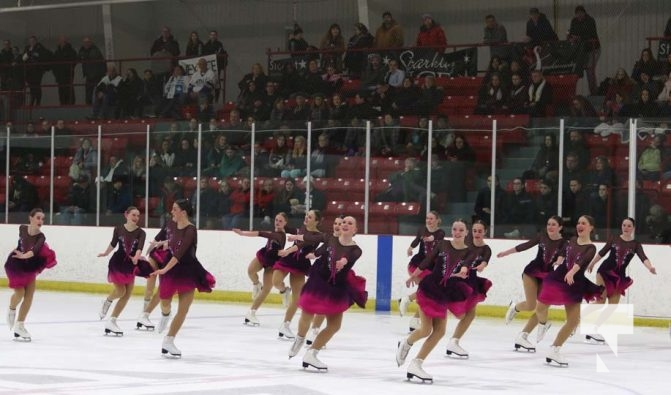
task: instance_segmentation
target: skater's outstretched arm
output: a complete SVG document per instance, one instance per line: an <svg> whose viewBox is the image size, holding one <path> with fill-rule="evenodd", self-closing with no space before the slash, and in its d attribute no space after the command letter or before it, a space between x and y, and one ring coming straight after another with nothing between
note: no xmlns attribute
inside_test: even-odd
<svg viewBox="0 0 671 395"><path fill-rule="evenodd" d="M232 229L234 233L235 233L239 235L247 237L258 237L259 235L259 231L244 231L240 229L234 228L236 229Z"/></svg>

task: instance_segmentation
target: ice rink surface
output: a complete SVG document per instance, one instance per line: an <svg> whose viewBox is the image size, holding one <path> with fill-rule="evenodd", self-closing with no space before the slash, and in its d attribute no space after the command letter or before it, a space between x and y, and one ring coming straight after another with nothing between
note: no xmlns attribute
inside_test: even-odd
<svg viewBox="0 0 671 395"><path fill-rule="evenodd" d="M4 321L10 290L1 290L0 353L0 394L276 394L318 395L323 394L446 394L456 390L460 394L660 394L667 393L671 382L671 344L668 328L636 328L634 335L620 335L617 357L608 346L585 343L578 334L569 340L562 350L570 362L568 368L547 366L544 357L561 323L556 321L536 354L513 351L514 338L524 322L516 319L507 327L502 319L478 318L460 343L470 354L470 359L456 360L445 356L445 344L457 320L448 320L448 334L425 362L424 369L435 378L433 385L406 381L406 365L398 368L395 361L396 343L406 335L408 318L395 315L366 313L354 308L346 313L341 330L318 356L329 368L327 374L301 368L302 353L289 361L287 353L292 342L276 337L283 312L278 306L262 306L257 315L261 322L261 327L249 327L242 324L247 305L195 302L175 342L182 352L182 359L165 359L160 353L163 334L134 330L142 299L134 296L117 323L125 332L123 337L103 336L103 322L97 319L103 295L38 291L26 327L33 337L30 343L15 342ZM601 358L608 372L597 372L597 355ZM418 344L409 353L408 362L420 348ZM160 316L157 310L151 318L157 324ZM296 332L297 316L291 326Z"/></svg>

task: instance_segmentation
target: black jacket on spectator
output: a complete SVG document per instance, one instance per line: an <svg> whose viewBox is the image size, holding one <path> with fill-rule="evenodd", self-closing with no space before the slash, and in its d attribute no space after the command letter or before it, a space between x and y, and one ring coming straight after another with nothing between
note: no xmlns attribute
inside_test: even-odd
<svg viewBox="0 0 671 395"><path fill-rule="evenodd" d="M100 80L106 73L106 68L105 59L102 53L98 47L92 44L88 49L82 46L79 50L78 57L82 65L82 69L83 77L96 80Z"/></svg>
<svg viewBox="0 0 671 395"><path fill-rule="evenodd" d="M156 39L153 44L150 51L150 55L153 55L158 52L164 51L164 50L176 57L180 55L180 51L179 44L171 34L167 40L164 40L162 36Z"/></svg>
<svg viewBox="0 0 671 395"><path fill-rule="evenodd" d="M539 16L537 24L534 24L530 18L527 22L526 29L526 36L531 37L530 45L535 46L547 41L557 41L558 37L548 19L545 14L541 13Z"/></svg>

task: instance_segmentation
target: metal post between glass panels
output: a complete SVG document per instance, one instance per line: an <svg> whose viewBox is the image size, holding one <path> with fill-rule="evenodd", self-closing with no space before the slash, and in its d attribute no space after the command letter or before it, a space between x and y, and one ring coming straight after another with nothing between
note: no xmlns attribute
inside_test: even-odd
<svg viewBox="0 0 671 395"><path fill-rule="evenodd" d="M565 128L564 119L560 119L559 132L559 151L558 156L559 160L558 169L558 180L559 180L557 188L558 199L557 210L557 215L561 218L563 218L563 201L562 197L564 196L563 188L564 182L564 160L561 158L564 158L565 140L565 134L564 132Z"/></svg>
<svg viewBox="0 0 671 395"><path fill-rule="evenodd" d="M55 126L52 125L51 130L51 138L50 161L51 166L50 171L50 180L49 193L50 197L49 202L49 223L53 225L54 197L54 193L55 163Z"/></svg>
<svg viewBox="0 0 671 395"><path fill-rule="evenodd" d="M494 238L495 232L496 198L495 194L497 190L496 185L496 159L497 151L496 147L497 131L497 121L495 118L492 122L492 149L491 166L490 209L490 237Z"/></svg>
<svg viewBox="0 0 671 395"><path fill-rule="evenodd" d="M200 220L201 200L200 185L202 160L201 156L202 152L202 123L199 123L198 128L198 136L197 159L196 182L196 219L196 228L200 230Z"/></svg>
<svg viewBox="0 0 671 395"><path fill-rule="evenodd" d="M637 155L637 143L636 145L637 137L637 119L629 119L629 161L628 166L628 188L627 192L628 200L628 216L635 219L636 207L635 195L636 189L636 177ZM637 221L641 219L637 218Z"/></svg>
<svg viewBox="0 0 671 395"><path fill-rule="evenodd" d="M427 141L428 145L427 156L427 167L426 194L425 201L426 209L427 214L431 209L431 196L432 160L432 156L433 150L432 143L433 121L429 119L428 126L428 136Z"/></svg>
<svg viewBox="0 0 671 395"><path fill-rule="evenodd" d="M102 126L98 125L97 155L96 176L96 213L96 226L99 226L100 218L100 214L101 204L100 206L101 188L102 180L100 176L101 172L102 145ZM53 150L53 143L52 148Z"/></svg>
<svg viewBox="0 0 671 395"><path fill-rule="evenodd" d="M254 204L254 193L256 184L254 176L255 172L255 154L254 149L256 138L256 123L254 122L251 126L251 150L250 154L251 158L250 163L250 181L251 179L249 210L249 224L248 229L251 231L253 228Z"/></svg>
<svg viewBox="0 0 671 395"><path fill-rule="evenodd" d="M151 126L147 125L146 130L146 145L145 168L145 198L144 196L145 204L144 216L145 218L145 228L148 227L149 211L149 174L150 168L149 170L150 154L150 127Z"/></svg>
<svg viewBox="0 0 671 395"><path fill-rule="evenodd" d="M6 143L6 159L5 157L6 165L6 169L5 182L6 180L5 189L5 223L8 224L9 204L10 172L10 129L8 126L7 130Z"/></svg>
<svg viewBox="0 0 671 395"><path fill-rule="evenodd" d="M370 201L369 185L370 179L370 163L371 141L371 126L370 121L366 121L366 130L365 167L364 186L365 184L364 193L364 233L368 234L369 207Z"/></svg>

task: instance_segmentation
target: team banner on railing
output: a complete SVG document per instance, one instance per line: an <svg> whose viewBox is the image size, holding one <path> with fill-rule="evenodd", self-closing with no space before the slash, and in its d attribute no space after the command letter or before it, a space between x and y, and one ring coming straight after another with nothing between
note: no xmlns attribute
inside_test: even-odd
<svg viewBox="0 0 671 395"><path fill-rule="evenodd" d="M540 58L543 73L546 75L571 74L582 75L589 56L585 42L573 43L566 41L555 41L553 42L548 42L531 50L533 52L527 54L529 62L534 66Z"/></svg>
<svg viewBox="0 0 671 395"><path fill-rule="evenodd" d="M666 61L666 60L668 56L671 52L671 41L667 40L661 40L659 41L658 54L658 60L661 61Z"/></svg>
<svg viewBox="0 0 671 395"><path fill-rule="evenodd" d="M180 59L179 63L185 70L187 76L194 74L197 69L197 64L200 59L203 58L207 61L208 65L208 69L211 69L217 76L219 70L217 62L217 55L213 54L214 55L208 55L202 56L186 59Z"/></svg>
<svg viewBox="0 0 671 395"><path fill-rule="evenodd" d="M473 76L477 75L477 48L473 47L451 52L445 53L438 51L419 48L404 50L399 54L399 60L407 75L418 77L430 75L441 77ZM385 57L385 64L390 59Z"/></svg>
<svg viewBox="0 0 671 395"><path fill-rule="evenodd" d="M453 52L445 53L431 49L417 48L402 50L396 56L395 51L381 54L385 65L393 58L397 58L408 76L419 77L429 75L448 77L465 76L477 76L477 48L473 47ZM292 63L297 71L305 70L310 60L318 59L318 54L305 54L291 58L273 59L269 61L269 75L276 78L280 77L284 68L287 63Z"/></svg>

